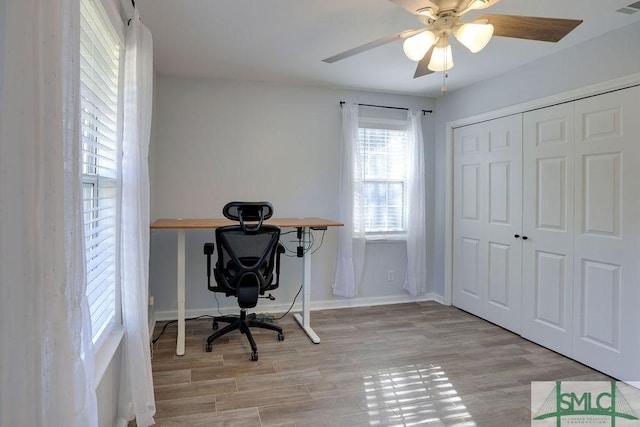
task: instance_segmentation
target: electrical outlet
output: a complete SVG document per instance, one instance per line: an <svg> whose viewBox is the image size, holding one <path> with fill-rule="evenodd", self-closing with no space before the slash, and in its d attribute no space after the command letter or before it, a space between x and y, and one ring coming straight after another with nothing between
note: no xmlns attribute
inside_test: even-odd
<svg viewBox="0 0 640 427"><path fill-rule="evenodd" d="M391 282L395 280L395 274L394 270L388 270L387 275L387 280Z"/></svg>

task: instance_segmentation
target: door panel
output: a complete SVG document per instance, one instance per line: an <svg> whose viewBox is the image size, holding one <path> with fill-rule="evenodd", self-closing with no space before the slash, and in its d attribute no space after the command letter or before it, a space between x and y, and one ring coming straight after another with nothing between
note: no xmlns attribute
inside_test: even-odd
<svg viewBox="0 0 640 427"><path fill-rule="evenodd" d="M510 299L510 285L509 269L511 264L510 259L510 246L494 242L489 242L489 259L488 302L493 305L497 305L504 309L509 309Z"/></svg>
<svg viewBox="0 0 640 427"><path fill-rule="evenodd" d="M581 339L592 344L603 347L615 352L620 352L620 332L621 318L620 295L620 265L582 260L580 292L579 310L580 316L579 323Z"/></svg>
<svg viewBox="0 0 640 427"><path fill-rule="evenodd" d="M466 220L479 221L479 213L480 187L480 164L462 165L462 218Z"/></svg>
<svg viewBox="0 0 640 427"><path fill-rule="evenodd" d="M480 249L480 242L476 239L462 238L461 247L461 265L465 267L461 269L461 292L474 299L480 299L480 289L481 285L479 280L481 276L479 275L480 265L479 255Z"/></svg>
<svg viewBox="0 0 640 427"><path fill-rule="evenodd" d="M454 149L455 165L454 196L454 269L453 273L454 287L453 303L460 308L482 317L484 313L482 301L486 299L486 281L485 276L486 268L483 264L483 259L482 249L485 231L482 225L486 222L485 206L484 151L487 144L487 138L483 123L455 130L454 135L455 142Z"/></svg>
<svg viewBox="0 0 640 427"><path fill-rule="evenodd" d="M575 206L578 211L575 220L575 256L576 290L574 298L574 358L586 364L597 368L621 380L640 381L640 309L640 201L638 185L640 181L640 108L640 88L636 87L576 102L576 137Z"/></svg>
<svg viewBox="0 0 640 427"><path fill-rule="evenodd" d="M535 179L537 180L535 197L536 207L536 227L541 230L567 232L567 182L567 164L568 160L566 156L561 157L537 159L537 166Z"/></svg>
<svg viewBox="0 0 640 427"><path fill-rule="evenodd" d="M567 324L566 317L565 308L567 304L566 298L567 292L566 274L567 262L565 255L539 251L536 254L535 278L534 287L535 297L533 301L534 305L534 317L535 321L545 326L561 332L565 330Z"/></svg>
<svg viewBox="0 0 640 427"><path fill-rule="evenodd" d="M510 194L511 181L510 162L496 162L489 165L489 222L493 224L510 224L510 198L504 196Z"/></svg>
<svg viewBox="0 0 640 427"><path fill-rule="evenodd" d="M454 240L453 303L457 306L515 332L520 330L520 309L521 299L520 286L521 242L512 236L521 233L522 204L521 197L522 155L521 126L521 114L454 129Z"/></svg>
<svg viewBox="0 0 640 427"><path fill-rule="evenodd" d="M585 191L583 201L582 212L584 228L583 234L598 236L620 237L621 189L621 152L608 153L584 155L582 171L583 179L582 187Z"/></svg>
<svg viewBox="0 0 640 427"><path fill-rule="evenodd" d="M574 109L573 104L565 104L525 113L523 119L523 234L528 237L523 242L522 290L523 294L522 315L522 335L549 348L566 355L572 354L573 234L572 220L573 210L574 127L573 123Z"/></svg>

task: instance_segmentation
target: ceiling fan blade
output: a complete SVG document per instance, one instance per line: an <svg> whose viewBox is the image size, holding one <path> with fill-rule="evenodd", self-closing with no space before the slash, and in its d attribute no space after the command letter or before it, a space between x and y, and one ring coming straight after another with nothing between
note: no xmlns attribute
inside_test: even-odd
<svg viewBox="0 0 640 427"><path fill-rule="evenodd" d="M549 18L505 15L487 14L477 18L473 21L486 20L494 26L493 36L499 36L551 42L557 42L583 22L582 20Z"/></svg>
<svg viewBox="0 0 640 427"><path fill-rule="evenodd" d="M424 31L426 28L425 29L413 30L407 30L381 38L348 50L322 60L324 63L333 63L338 61L355 55L399 39L407 38Z"/></svg>
<svg viewBox="0 0 640 427"><path fill-rule="evenodd" d="M429 61L430 62L434 47L433 45L427 52L423 58L419 62L414 75L414 79L420 77L433 73L433 71L428 68Z"/></svg>
<svg viewBox="0 0 640 427"><path fill-rule="evenodd" d="M434 12L437 12L439 10L439 6L435 3L431 1L427 0L389 0L398 6L406 10L412 14L416 15L417 10L429 7L433 9Z"/></svg>

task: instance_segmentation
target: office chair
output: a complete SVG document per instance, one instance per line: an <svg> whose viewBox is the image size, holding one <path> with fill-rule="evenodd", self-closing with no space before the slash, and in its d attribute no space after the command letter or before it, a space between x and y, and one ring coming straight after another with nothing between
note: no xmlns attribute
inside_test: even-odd
<svg viewBox="0 0 640 427"><path fill-rule="evenodd" d="M273 206L267 202L231 202L223 207L223 216L234 221L239 221L239 225L220 227L215 230L215 238L218 249L218 258L214 269L215 285L211 285L211 256L214 251L214 243L205 243L204 252L207 257L207 273L208 287L210 291L224 293L228 297L235 296L241 309L239 316L216 316L213 321L213 329L218 330L218 322L230 323L226 326L208 337L205 349L208 353L212 351L213 341L237 329L247 337L252 349L251 358L254 362L258 360L257 346L249 328L254 327L278 331L278 341L285 340L282 328L273 324L257 321L255 313L247 314L247 309L255 307L259 297L279 286L280 253L284 253L284 248L279 242L280 230L277 226L263 225L263 221L269 219L273 213ZM270 294L263 298L276 299Z"/></svg>

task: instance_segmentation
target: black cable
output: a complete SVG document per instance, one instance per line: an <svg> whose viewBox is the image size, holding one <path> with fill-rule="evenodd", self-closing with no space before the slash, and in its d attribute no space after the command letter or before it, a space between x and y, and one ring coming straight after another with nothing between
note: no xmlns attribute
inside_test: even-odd
<svg viewBox="0 0 640 427"><path fill-rule="evenodd" d="M311 252L312 256L314 254L322 247L325 234L326 230L327 229L324 229L322 235L321 240L319 245L315 250Z"/></svg>
<svg viewBox="0 0 640 427"><path fill-rule="evenodd" d="M165 332L167 327L169 324L177 322L177 320L172 320L165 323L162 330L158 336L152 340L152 345L156 343L164 333Z"/></svg>
<svg viewBox="0 0 640 427"><path fill-rule="evenodd" d="M311 230L309 230L308 233L309 237L307 241L308 242L308 246L305 248L304 249L304 254L306 254L312 249L315 244L315 238Z"/></svg>
<svg viewBox="0 0 640 427"><path fill-rule="evenodd" d="M168 325L173 324L171 323L175 323L179 320L175 319L177 320L172 320L168 321L164 324L162 329L158 336L152 340L152 345L156 343L165 332ZM212 318L215 316L207 315L201 315L201 316L190 318L185 319L185 321L198 320L204 318Z"/></svg>
<svg viewBox="0 0 640 427"><path fill-rule="evenodd" d="M288 247L286 245L282 240L280 240L280 244L284 247L286 252L285 251L284 255L290 257L295 257L297 252L298 251L292 250ZM287 252L293 254L295 255L288 255ZM295 241L290 242L293 243L295 243Z"/></svg>
<svg viewBox="0 0 640 427"><path fill-rule="evenodd" d="M293 300L291 305L287 311L281 316L275 319L276 320L280 320L286 316L292 309L298 296L300 293L303 287L303 284L301 284L301 285Z"/></svg>

